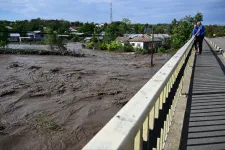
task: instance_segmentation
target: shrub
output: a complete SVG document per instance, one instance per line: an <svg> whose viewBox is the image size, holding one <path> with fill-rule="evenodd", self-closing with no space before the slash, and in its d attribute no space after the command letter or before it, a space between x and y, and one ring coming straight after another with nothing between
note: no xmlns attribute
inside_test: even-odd
<svg viewBox="0 0 225 150"><path fill-rule="evenodd" d="M84 44L82 44L82 48L86 48L86 45Z"/></svg>
<svg viewBox="0 0 225 150"><path fill-rule="evenodd" d="M0 47L4 47L8 45L9 41L8 40L8 36L9 38L8 32L0 32ZM8 31L7 30L4 26L5 25L0 24L0 29L4 31Z"/></svg>
<svg viewBox="0 0 225 150"><path fill-rule="evenodd" d="M111 45L110 44L106 44L107 50L110 50L111 49Z"/></svg>
<svg viewBox="0 0 225 150"><path fill-rule="evenodd" d="M134 52L134 49L130 43L125 43L123 48L124 50L124 52Z"/></svg>
<svg viewBox="0 0 225 150"><path fill-rule="evenodd" d="M45 41L48 46L49 44L50 49L53 50L57 50L63 52L65 52L67 49L66 45L68 41L65 39L57 36L57 32L53 31L53 29L49 27L48 26L45 30L45 32L50 33L45 36Z"/></svg>
<svg viewBox="0 0 225 150"><path fill-rule="evenodd" d="M145 52L144 49L140 48L136 48L134 49L135 53L139 53L143 54Z"/></svg>
<svg viewBox="0 0 225 150"><path fill-rule="evenodd" d="M123 46L118 42L112 41L110 44L110 46L108 46L108 50L115 51L121 48Z"/></svg>
<svg viewBox="0 0 225 150"><path fill-rule="evenodd" d="M93 49L94 47L94 42L89 42L87 45L88 50L89 49Z"/></svg>
<svg viewBox="0 0 225 150"><path fill-rule="evenodd" d="M103 43L101 43L100 48L100 50L107 50L107 44Z"/></svg>
<svg viewBox="0 0 225 150"><path fill-rule="evenodd" d="M7 43L6 41L0 41L0 47L4 47L8 44Z"/></svg>
<svg viewBox="0 0 225 150"><path fill-rule="evenodd" d="M98 41L98 40L94 35L91 40L92 42L97 43Z"/></svg>
<svg viewBox="0 0 225 150"><path fill-rule="evenodd" d="M119 45L121 46L117 48L116 51L119 52L124 52L124 46L123 45Z"/></svg>
<svg viewBox="0 0 225 150"><path fill-rule="evenodd" d="M165 53L166 52L165 48L161 46L162 47L158 48L158 53Z"/></svg>
<svg viewBox="0 0 225 150"><path fill-rule="evenodd" d="M79 37L75 35L71 40L73 42L77 42L79 39Z"/></svg>
<svg viewBox="0 0 225 150"><path fill-rule="evenodd" d="M101 50L101 42L98 42L94 44L96 48L96 49Z"/></svg>

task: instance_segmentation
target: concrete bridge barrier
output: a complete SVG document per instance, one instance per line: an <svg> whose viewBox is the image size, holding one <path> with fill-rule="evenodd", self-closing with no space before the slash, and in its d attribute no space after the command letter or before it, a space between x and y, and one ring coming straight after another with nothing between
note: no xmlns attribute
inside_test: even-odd
<svg viewBox="0 0 225 150"><path fill-rule="evenodd" d="M151 78L111 120L103 127L87 145L82 150L113 150L118 149L129 150L136 149L134 150L151 149L162 149L164 148L167 137L179 97L182 93L184 76L186 68L190 67L188 63L191 57L189 57L195 54L192 51L194 39L193 37L160 69L152 78Z"/></svg>

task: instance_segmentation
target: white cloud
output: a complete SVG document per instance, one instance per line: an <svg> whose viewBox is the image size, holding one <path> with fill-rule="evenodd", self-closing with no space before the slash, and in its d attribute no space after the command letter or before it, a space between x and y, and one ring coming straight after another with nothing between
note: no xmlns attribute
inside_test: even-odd
<svg viewBox="0 0 225 150"><path fill-rule="evenodd" d="M114 20L121 20L126 17L132 19L132 21L144 23L170 22L174 18L178 19L187 15L194 15L198 11L203 12L206 19L214 19L209 16L213 13L215 17L221 16L225 15L224 9L225 5L225 0L207 0L207 2L204 0L188 0L190 1L184 0L123 0L113 0L113 16ZM40 18L57 19L62 19L74 21L78 20L81 21L92 21L109 22L109 4L110 0L0 0L0 10L6 10L12 14L14 14L21 19L28 19L40 17ZM7 16L1 14L1 16L5 16L7 20Z"/></svg>
<svg viewBox="0 0 225 150"><path fill-rule="evenodd" d="M45 7L45 1L43 0L32 0L34 1L30 0L1 0L0 3L1 1L0 9L5 10L12 11L18 13L25 14L29 15L29 13L34 13L40 11L41 6L42 7Z"/></svg>

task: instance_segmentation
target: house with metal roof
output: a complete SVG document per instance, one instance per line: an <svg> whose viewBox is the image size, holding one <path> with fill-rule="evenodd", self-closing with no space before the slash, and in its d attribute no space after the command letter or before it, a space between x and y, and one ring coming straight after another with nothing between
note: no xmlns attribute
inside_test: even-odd
<svg viewBox="0 0 225 150"><path fill-rule="evenodd" d="M159 39L163 41L162 42L163 44L171 38L171 36L167 34L154 34L154 37ZM152 34L151 35L152 37Z"/></svg>
<svg viewBox="0 0 225 150"><path fill-rule="evenodd" d="M86 43L91 42L91 41L93 37L86 37L83 41ZM96 36L96 37L99 41L103 41L104 38L101 36Z"/></svg>
<svg viewBox="0 0 225 150"><path fill-rule="evenodd" d="M130 42L128 41L132 38L126 37L118 37L117 36L116 41L121 43L123 45L125 43Z"/></svg>
<svg viewBox="0 0 225 150"><path fill-rule="evenodd" d="M18 42L19 40L20 34L18 33L10 33L9 37L9 41L12 42Z"/></svg>
<svg viewBox="0 0 225 150"><path fill-rule="evenodd" d="M9 30L10 30L14 29L10 26L7 26L5 27Z"/></svg>
<svg viewBox="0 0 225 150"><path fill-rule="evenodd" d="M102 24L97 24L94 26L99 27L103 27L104 25L104 23L100 23Z"/></svg>
<svg viewBox="0 0 225 150"><path fill-rule="evenodd" d="M123 37L117 37L116 41L120 42L123 46L125 42L126 43L130 43L134 48L151 49L152 45L153 42L156 49L162 45L162 39L158 38L157 37L152 40L152 37L147 35L148 34L129 34L131 35L126 35Z"/></svg>
<svg viewBox="0 0 225 150"><path fill-rule="evenodd" d="M71 34L77 35L80 36L78 35L83 35L84 33L77 32L79 31L77 30L81 27L73 26L68 29L71 31Z"/></svg>
<svg viewBox="0 0 225 150"><path fill-rule="evenodd" d="M44 32L42 31L37 31L39 30L35 31L31 31L27 33L27 36L30 37L31 40L35 41L39 41L44 40Z"/></svg>

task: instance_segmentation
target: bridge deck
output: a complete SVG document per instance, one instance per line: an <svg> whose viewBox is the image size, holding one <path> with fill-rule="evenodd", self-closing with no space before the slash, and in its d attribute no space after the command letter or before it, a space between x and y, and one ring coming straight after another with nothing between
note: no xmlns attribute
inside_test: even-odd
<svg viewBox="0 0 225 150"><path fill-rule="evenodd" d="M189 98L187 106L182 134L181 149L194 149L198 150L205 149L225 149L225 75L224 58L220 57L217 53L212 50L208 44L204 40L203 47L203 51L202 55L197 55L196 57L189 94Z"/></svg>

